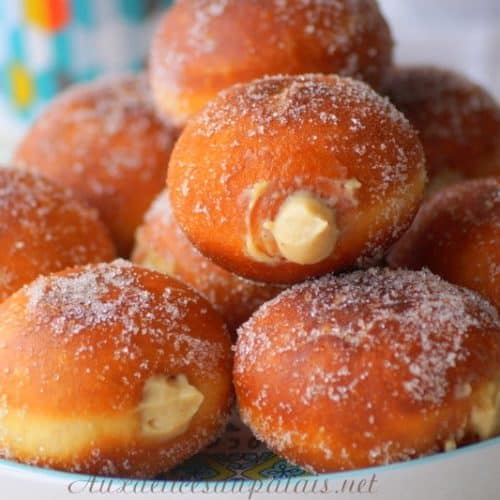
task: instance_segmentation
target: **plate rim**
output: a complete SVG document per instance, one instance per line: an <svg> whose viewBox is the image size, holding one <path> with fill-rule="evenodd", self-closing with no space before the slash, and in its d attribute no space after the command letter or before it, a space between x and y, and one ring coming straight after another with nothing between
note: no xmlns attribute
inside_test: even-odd
<svg viewBox="0 0 500 500"><path fill-rule="evenodd" d="M0 476L7 472L25 475L33 479L61 481L68 483L97 481L102 482L110 481L115 485L125 484L135 482L149 486L166 483L167 484L192 483L206 487L216 485L220 483L229 484L235 483L242 486L259 482L265 485L273 481L287 481L291 483L310 478L332 481L360 476L365 476L425 465L434 462L448 460L460 456L496 446L500 447L500 436L465 446L452 451L442 452L419 458L387 465L330 473L312 474L305 476L297 476L289 478L250 479L232 478L224 480L184 480L128 478L83 474L72 472L67 472L20 463L9 459L0 459Z"/></svg>

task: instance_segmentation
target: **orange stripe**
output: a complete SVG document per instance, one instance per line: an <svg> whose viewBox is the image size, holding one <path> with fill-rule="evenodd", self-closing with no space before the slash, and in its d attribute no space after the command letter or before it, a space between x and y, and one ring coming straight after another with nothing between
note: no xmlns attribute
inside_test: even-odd
<svg viewBox="0 0 500 500"><path fill-rule="evenodd" d="M67 25L70 19L70 9L68 0L48 0L48 9L49 25L52 30L56 31L62 29L66 25Z"/></svg>

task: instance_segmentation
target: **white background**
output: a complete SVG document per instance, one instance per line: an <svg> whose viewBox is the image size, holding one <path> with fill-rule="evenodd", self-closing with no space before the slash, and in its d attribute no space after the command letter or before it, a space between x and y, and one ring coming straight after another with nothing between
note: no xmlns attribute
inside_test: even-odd
<svg viewBox="0 0 500 500"><path fill-rule="evenodd" d="M391 25L396 42L396 62L415 64L432 64L446 67L460 71L487 87L500 101L500 0L378 0Z"/></svg>

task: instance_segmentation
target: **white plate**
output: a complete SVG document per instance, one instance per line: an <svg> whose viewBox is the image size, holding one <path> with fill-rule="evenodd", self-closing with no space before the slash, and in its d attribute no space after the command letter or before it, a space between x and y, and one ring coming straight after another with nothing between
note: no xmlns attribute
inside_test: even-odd
<svg viewBox="0 0 500 500"><path fill-rule="evenodd" d="M288 500L294 498L364 498L390 500L500 500L500 437L451 452L439 454L409 462L351 472L276 480L196 482L178 481L143 481L92 477L58 472L31 467L0 459L0 498L7 500L56 500L60 498L88 499L93 498L181 498L185 500L202 499L244 499L248 500L271 499Z"/></svg>

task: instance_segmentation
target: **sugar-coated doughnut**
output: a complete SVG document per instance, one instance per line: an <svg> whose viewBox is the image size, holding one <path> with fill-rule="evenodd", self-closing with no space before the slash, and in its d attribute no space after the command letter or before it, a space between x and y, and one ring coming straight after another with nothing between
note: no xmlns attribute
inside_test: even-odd
<svg viewBox="0 0 500 500"><path fill-rule="evenodd" d="M500 319L495 309L474 292L449 284L427 271L372 269L338 277L328 276L293 287L259 309L251 319L240 328L235 358L234 379L240 414L258 437L279 454L310 471L328 472L373 466L411 459L500 434Z"/></svg>
<svg viewBox="0 0 500 500"><path fill-rule="evenodd" d="M11 296L0 307L0 456L20 462L67 471L109 476L151 477L176 465L215 439L225 426L231 408L231 353L230 338L222 319L205 300L177 280L123 261L75 268L37 279Z"/></svg>
<svg viewBox="0 0 500 500"><path fill-rule="evenodd" d="M405 118L391 104L362 82L336 76L305 75L295 77L277 76L235 86L222 92L199 114L188 123L175 147L169 164L168 181L170 198L175 218L192 242L206 255L228 270L256 281L290 283L300 281L307 277L366 264L379 258L409 225L421 201L426 179L424 154L416 133Z"/></svg>
<svg viewBox="0 0 500 500"><path fill-rule="evenodd" d="M387 94L398 109L403 112L418 131L426 154L430 181L428 189L429 193L435 192L445 186L461 179L500 175L500 106L486 90L457 73L432 67L417 67L395 69L388 80Z"/></svg>
<svg viewBox="0 0 500 500"><path fill-rule="evenodd" d="M178 132L172 125L160 121L154 112L145 76L108 78L92 83L75 86L58 97L39 118L21 143L15 155L15 161L19 164L40 172L65 186L70 187L91 205L97 208L104 223L108 226L120 254L127 257L132 248L134 233L150 203L164 186L168 161L173 144Z"/></svg>
<svg viewBox="0 0 500 500"><path fill-rule="evenodd" d="M30 282L41 274L58 271L71 266L112 260L115 256L115 250L107 230L98 217L97 212L79 201L68 189L59 186L39 175L10 168L0 167L0 301L2 301L25 284Z"/></svg>
<svg viewBox="0 0 500 500"><path fill-rule="evenodd" d="M448 187L430 197L423 205L410 229L392 249L387 260L392 267L400 267L414 269L428 268L448 281L474 290L485 296L500 312L500 177L464 181Z"/></svg>
<svg viewBox="0 0 500 500"><path fill-rule="evenodd" d="M379 9L377 1L371 0L178 0L166 14L154 38L151 52L150 75L154 98L159 110L181 124L198 111L220 91L237 83L245 83L264 76L277 74L334 73L363 79L376 87L380 86L392 62L392 37L388 26Z"/></svg>
<svg viewBox="0 0 500 500"><path fill-rule="evenodd" d="M145 216L144 224L139 227L136 236L136 243L132 257L133 262L167 274L192 286L210 302L223 316L231 331L235 331L263 303L273 298L284 289L282 286L252 282L226 271L202 255L189 241L173 217L167 191L166 190L158 196Z"/></svg>

